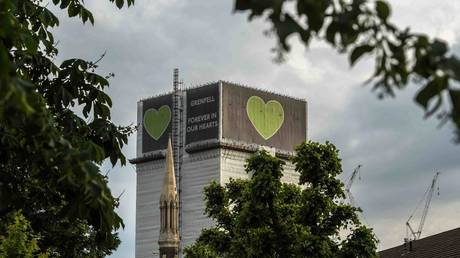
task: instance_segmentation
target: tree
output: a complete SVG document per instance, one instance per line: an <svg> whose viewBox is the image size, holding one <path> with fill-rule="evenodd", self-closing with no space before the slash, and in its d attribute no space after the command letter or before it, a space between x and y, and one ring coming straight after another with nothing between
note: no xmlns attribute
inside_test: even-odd
<svg viewBox="0 0 460 258"><path fill-rule="evenodd" d="M214 227L202 230L201 234L195 243L185 249L186 257L351 257L376 257L376 239L371 230L359 222L357 214L360 210L343 202L345 195L342 182L336 178L342 171L337 149L330 143L322 144L310 142L299 145L296 149L296 155L292 160L299 174L299 185L281 183L284 162L262 151L249 159L246 165L246 172L253 175L249 180L233 179L223 187L216 182L205 188L206 214L216 222ZM340 237L346 233L346 238Z"/></svg>
<svg viewBox="0 0 460 258"><path fill-rule="evenodd" d="M411 32L409 28L401 29L394 24L390 22L391 9L388 3L383 0L286 0L275 1L254 0L235 0L234 11L248 12L250 20L257 18L267 18L271 25L270 33L275 35L277 39L277 46L273 49L277 54L277 60L282 61L285 53L289 52L290 48L288 41L289 37L296 35L307 48L313 39L326 42L341 53L348 53L350 65L354 64L363 56L367 54L373 56L375 60L375 71L367 83L374 82L373 90L378 91L378 97L395 96L395 91L406 88L409 83L413 82L423 85L415 97L415 102L425 110L425 118L435 115L443 124L450 120L455 126L456 143L460 143L460 90L458 86L460 79L460 60L454 55L450 53L446 42L436 38L432 39L427 35Z"/></svg>
<svg viewBox="0 0 460 258"><path fill-rule="evenodd" d="M95 73L99 62L79 59L66 60L59 65L54 63L58 50L51 30L59 25L59 20L48 8L48 1L34 0L0 0L0 226L0 236L8 236L7 219L21 209L25 220L30 222L30 234L37 236L36 243L42 253L49 252L52 257L101 257L111 253L120 244L116 231L124 225L116 210L119 199L113 196L107 184L107 178L101 172L99 167L106 158L114 165L119 162L123 165L127 162L121 150L127 142L127 136L135 129L131 126L119 126L112 123L110 116L111 99L103 90L109 86L108 80L110 76L102 76ZM69 17L79 17L82 21L94 23L93 15L85 8L83 0L53 0L52 3L67 11ZM119 7L133 4L134 0L109 0ZM82 108L81 114L75 111L77 106Z"/></svg>
<svg viewBox="0 0 460 258"><path fill-rule="evenodd" d="M39 253L39 248L36 240L36 236L31 233L30 223L20 212L16 212L11 214L11 222L7 226L7 232L6 236L0 236L0 257L21 257L28 258L37 257L44 258L49 256L45 253Z"/></svg>

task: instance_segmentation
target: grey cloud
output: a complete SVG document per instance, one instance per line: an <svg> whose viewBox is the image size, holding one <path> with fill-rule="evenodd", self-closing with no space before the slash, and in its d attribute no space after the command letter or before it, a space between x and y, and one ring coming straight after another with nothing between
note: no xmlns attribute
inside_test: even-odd
<svg viewBox="0 0 460 258"><path fill-rule="evenodd" d="M94 12L96 22L95 26L83 25L76 19L61 18L61 25L56 31L56 39L60 40L60 54L57 61L72 57L96 59L107 49L107 54L100 65L100 74L115 73L109 92L113 99L113 119L120 124L136 123L136 102L140 99L170 90L172 79L172 68L179 67L186 86L222 79L267 89L307 99L309 103L309 138L316 141L330 140L340 149L346 178L357 164L363 164L361 181L356 181L352 189L358 205L362 207L369 222L381 240L381 249L401 243L404 232L404 223L426 188L435 170L443 172L440 178L441 195L433 201L433 208L427 222L427 233L436 233L458 225L455 219L460 209L459 195L460 169L459 159L460 147L451 144L452 130L448 125L438 130L436 119L424 120L422 110L411 101L418 87L413 85L398 93L397 99L377 100L375 94L370 91L370 86L363 87L362 83L371 75L372 63L369 59L350 70L346 57L317 43L308 50L295 43L286 63L279 65L273 63L271 49L275 43L274 39L264 37L261 32L269 26L262 21L248 23L244 14L232 14L232 1L212 1L205 4L192 1L137 1L135 7L120 11L105 1L87 3ZM115 196L126 190L121 200L120 211L127 227L120 234L122 243L119 249L112 257L134 257L135 199L136 190L134 169L129 165L123 168L115 167L110 174L110 186ZM432 22L440 16L432 13L430 20L421 20L420 15L413 11L413 5L391 0L394 5L395 19L405 24L413 24L415 30L433 32L439 24L443 24L443 33L458 35L457 26L449 21ZM445 3L433 3L426 0L417 2L422 8L420 12L429 13L433 6L443 5L446 12L457 10L457 4ZM135 135L124 150L127 157L135 157ZM459 44L453 46L454 52L460 53ZM110 164L104 164L103 172L110 168Z"/></svg>

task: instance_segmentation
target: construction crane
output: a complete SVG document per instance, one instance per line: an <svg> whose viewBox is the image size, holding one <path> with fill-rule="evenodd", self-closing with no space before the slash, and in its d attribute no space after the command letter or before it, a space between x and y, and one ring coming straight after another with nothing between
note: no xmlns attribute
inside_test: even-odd
<svg viewBox="0 0 460 258"><path fill-rule="evenodd" d="M418 204L413 212L410 216L406 223L406 241L417 240L420 238L425 222L431 202L436 183L440 172L436 172L431 182L431 183L426 191L424 196ZM421 203L421 202L426 199L425 206L423 210L419 225L416 232L414 230L410 224L410 221L413 217L418 207ZM409 231L412 236L413 237L409 238ZM439 185L438 187L438 196L439 194Z"/></svg>
<svg viewBox="0 0 460 258"><path fill-rule="evenodd" d="M350 205L355 206L355 201L350 189L351 189L352 186L354 181L355 180L357 175L359 175L360 168L363 166L360 163L355 169L349 179L346 185L345 190L346 195L349 200Z"/></svg>
<svg viewBox="0 0 460 258"><path fill-rule="evenodd" d="M345 192L351 206L356 207L355 199L354 198L351 192L351 188L357 176L358 176L358 179L362 179L360 177L360 170L362 166L360 163L354 170L352 174L348 180L345 188ZM362 210L360 213L358 213L359 218L363 220L366 225L370 225L369 224ZM374 237L377 238L378 241L380 241L377 235L374 232Z"/></svg>

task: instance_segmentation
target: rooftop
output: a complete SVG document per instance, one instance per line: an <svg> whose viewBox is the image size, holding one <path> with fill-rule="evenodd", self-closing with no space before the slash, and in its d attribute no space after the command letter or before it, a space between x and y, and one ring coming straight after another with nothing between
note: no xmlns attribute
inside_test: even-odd
<svg viewBox="0 0 460 258"><path fill-rule="evenodd" d="M398 257L411 258L456 258L460 257L460 228L457 228L417 240L413 241L379 252L380 258L394 258Z"/></svg>

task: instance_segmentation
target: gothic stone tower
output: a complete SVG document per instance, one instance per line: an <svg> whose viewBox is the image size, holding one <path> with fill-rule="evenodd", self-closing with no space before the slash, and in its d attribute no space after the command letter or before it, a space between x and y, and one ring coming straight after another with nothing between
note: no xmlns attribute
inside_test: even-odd
<svg viewBox="0 0 460 258"><path fill-rule="evenodd" d="M159 248L160 258L175 258L178 256L179 242L179 223L178 219L179 215L179 201L176 184L174 169L174 160L171 141L169 138L166 156L166 171L164 178L160 199L160 225Z"/></svg>
<svg viewBox="0 0 460 258"><path fill-rule="evenodd" d="M183 248L194 242L203 228L212 226L214 222L204 215L205 204L203 200L203 188L214 180L224 185L232 178L248 178L244 165L246 160L261 148L269 150L272 154L286 161L283 182L296 183L298 178L293 165L288 160L297 144L307 139L307 102L303 100L222 81L180 91L183 109L180 127L183 134L174 134L174 94L170 93L138 101L137 157L130 162L136 164L137 182L136 215L136 258L162 257L162 244L171 242L162 242L171 232L165 231L164 222L160 217L166 216L167 205L174 206L167 202L162 204L162 211L158 207L158 201L164 193L164 185L171 185L163 182L164 171L171 172L172 160L168 143L169 135L182 135L183 147L179 153L180 167L175 170L179 204L175 206L179 211L179 236L175 235L173 242L179 240L178 254L180 258Z"/></svg>

